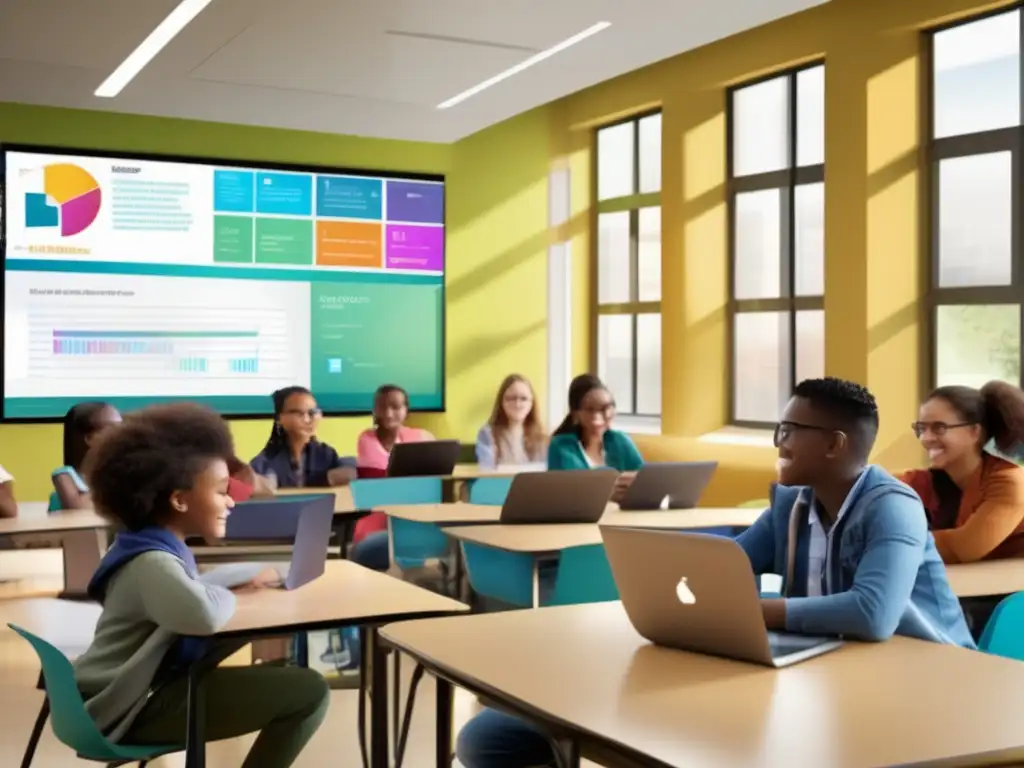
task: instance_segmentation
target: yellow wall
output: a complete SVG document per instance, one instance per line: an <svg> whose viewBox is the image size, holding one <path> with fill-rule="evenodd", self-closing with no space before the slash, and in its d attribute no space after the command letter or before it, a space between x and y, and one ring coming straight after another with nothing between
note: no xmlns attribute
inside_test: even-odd
<svg viewBox="0 0 1024 768"><path fill-rule="evenodd" d="M512 369L522 370L544 391L546 364L544 273L549 125L546 109L533 111L452 145L406 142L94 112L45 108L0 103L0 141L136 152L168 153L272 162L285 162L448 174L448 279L447 354L448 414L421 418L419 422L448 436L472 438L486 416L496 384ZM16 478L16 493L20 500L43 499L50 491L49 471L60 463L60 427L56 425L0 425L0 461ZM367 418L328 419L321 428L322 437L343 452L354 450L356 434L370 424ZM262 446L270 427L268 420L232 422L240 456L253 456Z"/></svg>
<svg viewBox="0 0 1024 768"><path fill-rule="evenodd" d="M862 382L877 395L883 419L875 459L894 468L920 462L920 450L906 426L913 418L924 386L919 359L923 329L920 307L926 244L922 236L924 174L919 96L923 73L921 30L996 6L972 0L833 0L824 5L636 71L568 97L555 108L561 122L553 129L560 144L582 146L589 153L591 130L601 123L658 105L663 108L662 238L663 260L663 433L691 438L724 426L728 411L726 165L725 88L805 61L826 60L826 372ZM773 452L761 449L766 461Z"/></svg>

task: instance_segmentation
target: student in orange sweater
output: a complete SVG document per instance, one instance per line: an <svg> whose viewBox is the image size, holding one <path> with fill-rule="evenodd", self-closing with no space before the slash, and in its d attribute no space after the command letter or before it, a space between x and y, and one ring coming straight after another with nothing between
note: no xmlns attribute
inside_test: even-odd
<svg viewBox="0 0 1024 768"><path fill-rule="evenodd" d="M911 426L929 455L930 468L905 472L900 478L917 492L924 504L938 551L946 564L967 563L988 559L1024 557L1024 468L985 450L991 443L1000 453L1011 454L1024 446L1024 392L1008 383L993 381L978 389L961 386L941 387L932 392L921 407L918 420ZM1001 596L964 601L964 610L977 637Z"/></svg>

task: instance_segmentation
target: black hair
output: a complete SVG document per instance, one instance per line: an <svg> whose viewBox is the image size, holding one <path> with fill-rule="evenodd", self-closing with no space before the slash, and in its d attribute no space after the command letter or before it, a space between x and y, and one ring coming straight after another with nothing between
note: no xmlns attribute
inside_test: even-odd
<svg viewBox="0 0 1024 768"><path fill-rule="evenodd" d="M80 471L89 448L87 439L100 430L103 426L99 419L104 410L113 408L110 404L102 401L90 401L76 404L67 411L63 419L63 465Z"/></svg>
<svg viewBox="0 0 1024 768"><path fill-rule="evenodd" d="M378 387L374 393L373 402L374 411L376 408L376 404L392 393L397 393L402 395L405 401L406 409L409 405L409 397L407 391L399 385L393 384L385 384ZM376 416L374 416L374 423L376 426Z"/></svg>
<svg viewBox="0 0 1024 768"><path fill-rule="evenodd" d="M868 389L854 382L833 377L803 380L794 389L794 396L807 400L814 407L832 419L829 425L846 433L853 448L861 459L866 460L873 446L879 427L879 414L876 400Z"/></svg>
<svg viewBox="0 0 1024 768"><path fill-rule="evenodd" d="M559 426L553 432L552 436L564 434L579 433L579 428L574 419L574 413L582 407L582 402L588 393L595 390L607 388L600 378L593 374L588 373L579 375L571 381L568 392L568 403L569 411Z"/></svg>
<svg viewBox="0 0 1024 768"><path fill-rule="evenodd" d="M269 457L279 453L287 448L287 442L283 428L280 423L280 417L289 398L295 395L303 395L312 396L312 392L306 387L294 385L279 389L272 393L273 411L273 422L270 434L263 450L264 454Z"/></svg>
<svg viewBox="0 0 1024 768"><path fill-rule="evenodd" d="M1018 454L1024 441L1024 393L1017 387L1002 381L993 381L984 385L980 390L965 386L946 386L935 389L926 399L943 399L954 409L965 423L980 425L984 432L983 444L991 437L999 450L1005 454Z"/></svg>
<svg viewBox="0 0 1024 768"><path fill-rule="evenodd" d="M120 428L106 433L89 454L85 468L93 503L98 512L134 531L153 525L161 525L170 513L170 497L176 491L191 489L196 474L205 470L210 462L219 459L229 463L234 456L233 440L227 424L217 413L203 406L190 403L150 406L129 415Z"/></svg>

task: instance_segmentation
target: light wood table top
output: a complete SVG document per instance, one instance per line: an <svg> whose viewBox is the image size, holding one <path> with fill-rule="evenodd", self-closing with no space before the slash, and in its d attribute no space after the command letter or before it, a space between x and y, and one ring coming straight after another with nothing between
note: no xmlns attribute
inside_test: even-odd
<svg viewBox="0 0 1024 768"><path fill-rule="evenodd" d="M336 498L335 505L335 514L357 512L351 490L348 486L336 486L338 487L319 488L307 487L278 489L276 494L284 496L293 495L299 495L334 494ZM252 501L258 501L259 497L253 497Z"/></svg>
<svg viewBox="0 0 1024 768"><path fill-rule="evenodd" d="M379 509L389 516L416 522L441 525L498 523L502 508L498 506L479 505L462 502L452 503L384 506Z"/></svg>
<svg viewBox="0 0 1024 768"><path fill-rule="evenodd" d="M543 471L547 468L543 465L528 465L520 466L510 465L494 468L482 467L478 464L468 463L460 463L455 466L449 478L456 480L464 480L488 478L510 478L522 473Z"/></svg>
<svg viewBox="0 0 1024 768"><path fill-rule="evenodd" d="M838 651L780 670L655 647L636 634L619 602L478 615L390 625L380 630L385 639L452 682L536 718L574 730L583 741L583 751L613 752L617 757L645 766L872 766L918 764L942 760L988 764L1024 755L1024 733L1019 722L1024 700L1024 663L958 648L899 637L881 644L850 644ZM948 703L935 710L924 702Z"/></svg>
<svg viewBox="0 0 1024 768"><path fill-rule="evenodd" d="M0 601L0 625L14 624L44 639L61 650L70 658L78 657L87 649L93 638L101 609L97 603L65 600L54 598L31 598Z"/></svg>
<svg viewBox="0 0 1024 768"><path fill-rule="evenodd" d="M750 527L764 512L760 509L734 508L698 508L675 510L623 511L613 504L600 521L601 525L621 527L630 527L673 530L690 530L721 527Z"/></svg>
<svg viewBox="0 0 1024 768"><path fill-rule="evenodd" d="M469 607L462 603L426 590L388 575L368 569L346 560L331 560L326 563L325 573L318 579L296 590L271 589L239 594L235 613L218 635L241 635L285 633L294 628L325 629L342 624L372 623L405 618L421 618L469 611Z"/></svg>
<svg viewBox="0 0 1024 768"><path fill-rule="evenodd" d="M1024 590L1024 559L1017 558L947 566L947 576L953 591L959 598L1005 595Z"/></svg>
<svg viewBox="0 0 1024 768"><path fill-rule="evenodd" d="M38 533L44 533L79 530L100 529L111 527L112 523L91 510L76 510L40 516L34 514L22 517L0 519L0 536L7 535Z"/></svg>

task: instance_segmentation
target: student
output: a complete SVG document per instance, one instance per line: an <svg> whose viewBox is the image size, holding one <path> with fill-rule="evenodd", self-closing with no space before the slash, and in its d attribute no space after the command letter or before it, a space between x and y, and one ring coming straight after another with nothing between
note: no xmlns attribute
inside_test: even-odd
<svg viewBox="0 0 1024 768"><path fill-rule="evenodd" d="M487 468L494 468L500 466L540 463L544 461L548 440L537 411L533 388L527 379L517 374L512 374L504 380L498 390L488 423L480 429L476 442L476 455L479 466Z"/></svg>
<svg viewBox="0 0 1024 768"><path fill-rule="evenodd" d="M316 439L316 429L322 414L311 392L304 387L290 386L273 392L274 420L271 433L264 448L249 464L255 472L282 488L307 487L324 487L346 485L356 477L355 459L340 456L333 447Z"/></svg>
<svg viewBox="0 0 1024 768"><path fill-rule="evenodd" d="M75 676L89 712L102 732L117 743L132 745L180 744L186 740L188 669L193 663L213 664L238 646L209 640L234 614L236 599L230 588L255 591L280 581L280 573L259 565L226 566L199 576L193 556L183 541L189 536L222 539L233 502L228 495L229 462L234 455L231 436L225 422L213 412L194 404L151 407L130 415L121 429L105 438L90 456L86 468L96 509L123 526L92 579L87 591L103 607L91 646L75 663ZM213 741L260 732L242 766L246 768L291 767L322 721L329 705L329 687L316 671L300 668L251 666L212 668L203 678L206 739Z"/></svg>
<svg viewBox="0 0 1024 768"><path fill-rule="evenodd" d="M90 448L100 436L110 428L121 423L122 418L118 410L108 403L97 401L78 403L66 412L63 422L63 466L53 472L52 480L55 490L50 499L49 511L54 512L62 510L87 509L92 506L88 488L80 473Z"/></svg>
<svg viewBox="0 0 1024 768"><path fill-rule="evenodd" d="M18 516L18 508L14 492L14 477L7 470L0 466L0 518L13 518Z"/></svg>
<svg viewBox="0 0 1024 768"><path fill-rule="evenodd" d="M920 408L919 419L911 426L928 453L930 468L903 473L900 478L917 492L923 502L940 557L948 564L1024 556L1024 468L984 450L990 440L996 450L1009 454L1019 450L1024 442L1024 392L1005 382L990 382L979 390L962 386L945 386L933 391ZM978 638L996 606L1005 595L962 600L972 631Z"/></svg>
<svg viewBox="0 0 1024 768"><path fill-rule="evenodd" d="M634 479L636 471L644 464L643 459L630 437L625 433L612 428L615 411L615 403L610 392L599 378L591 374L578 375L571 383L568 396L569 413L553 434L548 451L548 469L553 470L570 470L606 467L618 470L621 474L612 498L618 502Z"/></svg>
<svg viewBox="0 0 1024 768"><path fill-rule="evenodd" d="M819 635L839 635L866 641L882 641L896 634L971 648L975 647L927 528L920 502L908 488L879 468L866 464L879 426L875 398L860 385L832 378L801 382L775 430L780 485L773 488L770 508L737 540L749 557L755 574L784 573L783 598L761 600L767 629ZM548 737L534 725L494 710L485 710L464 727L458 738L457 757L468 768L521 768L556 764Z"/></svg>
<svg viewBox="0 0 1024 768"><path fill-rule="evenodd" d="M404 422L408 414L408 396L405 390L396 385L387 384L377 388L373 402L373 428L366 430L359 436L357 446L357 461L360 472L370 470L375 476L383 476L387 469L391 451L396 444L403 443L434 441L434 436L426 430L405 426ZM389 542L386 527L386 519L382 513L374 513L359 521L354 529L352 549L349 554L349 559L371 569L385 571L390 567Z"/></svg>

